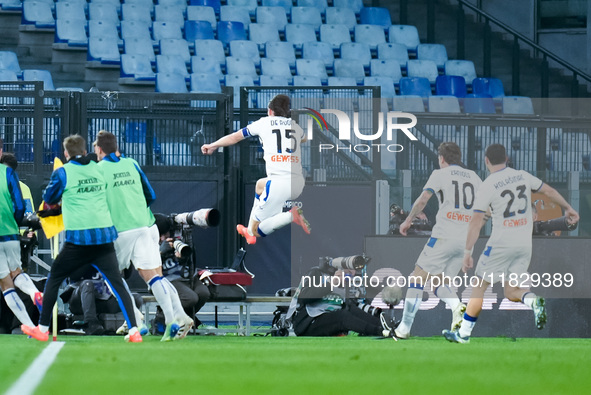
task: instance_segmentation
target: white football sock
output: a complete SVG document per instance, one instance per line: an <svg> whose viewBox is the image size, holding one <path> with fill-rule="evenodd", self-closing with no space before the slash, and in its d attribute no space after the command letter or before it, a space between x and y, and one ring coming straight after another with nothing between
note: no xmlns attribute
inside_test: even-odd
<svg viewBox="0 0 591 395"><path fill-rule="evenodd" d="M39 330L44 333L48 332L49 328L48 326L43 325L39 325Z"/></svg>
<svg viewBox="0 0 591 395"><path fill-rule="evenodd" d="M407 290L406 295L404 301L404 305L403 316L400 324L398 328L397 328L399 332L404 333L409 333L415 318L416 313L419 309L420 305L422 301L423 293L423 288L417 285L411 285Z"/></svg>
<svg viewBox="0 0 591 395"><path fill-rule="evenodd" d="M170 291L166 288L168 288L164 282L164 278L159 276L154 276L148 283L148 284L154 295L164 314L165 318L165 322L167 325L174 321L174 313L170 295Z"/></svg>
<svg viewBox="0 0 591 395"><path fill-rule="evenodd" d="M532 310L537 297L535 293L531 292L527 292L522 295L522 300L521 298L522 303L528 306L529 306Z"/></svg>
<svg viewBox="0 0 591 395"><path fill-rule="evenodd" d="M258 228L259 230L259 234L263 237L272 233L278 229L287 225L292 222L292 212L283 212L264 220L260 223Z"/></svg>
<svg viewBox="0 0 591 395"><path fill-rule="evenodd" d="M19 297L14 288L10 288L3 293L4 298L8 306L19 320L23 324L30 327L35 327L26 310L25 306L22 301Z"/></svg>
<svg viewBox="0 0 591 395"><path fill-rule="evenodd" d="M453 312L461 302L460 301L456 293L452 291L449 285L444 285L439 287L435 291L435 295L441 299L447 306L449 306L452 311Z"/></svg>
<svg viewBox="0 0 591 395"><path fill-rule="evenodd" d="M185 318L186 314L183 308L178 292L172 283L168 279L164 278L162 280L164 284L168 287L172 306L175 318L178 319Z"/></svg>
<svg viewBox="0 0 591 395"><path fill-rule="evenodd" d="M465 312L464 317L464 318L460 327L459 332L460 336L463 337L467 337L471 336L471 333L475 325L476 321L478 317L474 317L470 316L466 313Z"/></svg>
<svg viewBox="0 0 591 395"><path fill-rule="evenodd" d="M34 284L30 277L25 273L21 273L16 276L13 280L14 285L22 291L30 296L32 300L34 300L35 294L39 291Z"/></svg>

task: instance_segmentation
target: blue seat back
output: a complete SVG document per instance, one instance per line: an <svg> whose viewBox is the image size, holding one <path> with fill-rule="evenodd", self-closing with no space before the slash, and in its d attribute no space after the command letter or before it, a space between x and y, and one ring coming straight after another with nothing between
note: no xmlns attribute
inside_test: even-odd
<svg viewBox="0 0 591 395"><path fill-rule="evenodd" d="M497 78L475 78L472 83L473 93L482 94L489 94L494 98L503 97L505 96L503 84L501 80Z"/></svg>
<svg viewBox="0 0 591 395"><path fill-rule="evenodd" d="M195 55L201 57L205 57L216 60L221 64L225 64L225 53L222 42L217 40L196 40L194 44Z"/></svg>
<svg viewBox="0 0 591 395"><path fill-rule="evenodd" d="M466 86L464 78L457 76L441 75L437 77L435 85L435 91L437 95L451 95L456 97L461 98L465 97L467 93Z"/></svg>
<svg viewBox="0 0 591 395"><path fill-rule="evenodd" d="M464 100L464 113L473 113L492 114L496 113L494 102L490 95L478 94L467 94Z"/></svg>
<svg viewBox="0 0 591 395"><path fill-rule="evenodd" d="M191 57L188 42L182 38L180 39L164 39L160 40L160 54L165 55L177 55L181 57L185 63L189 63Z"/></svg>
<svg viewBox="0 0 591 395"><path fill-rule="evenodd" d="M210 57L198 56L191 56L191 69L192 73L205 74L212 75L216 75L218 79L222 79L223 77L219 61Z"/></svg>
<svg viewBox="0 0 591 395"><path fill-rule="evenodd" d="M157 73L167 73L171 74L174 73L182 75L186 78L188 78L189 74L185 63L182 57L178 55L156 55L156 67Z"/></svg>
<svg viewBox="0 0 591 395"><path fill-rule="evenodd" d="M381 86L381 97L386 98L392 98L396 96L394 81L391 77L379 77L372 76L368 77L365 77L363 86Z"/></svg>
<svg viewBox="0 0 591 395"><path fill-rule="evenodd" d="M390 13L388 9L381 7L363 7L360 12L360 23L364 24L378 25L388 29L392 24Z"/></svg>
<svg viewBox="0 0 591 395"><path fill-rule="evenodd" d="M229 21L242 22L246 30L251 22L250 13L247 7L226 5L221 7L220 16L220 21Z"/></svg>
<svg viewBox="0 0 591 395"><path fill-rule="evenodd" d="M214 9L208 6L188 6L186 12L186 20L206 21L210 23L211 26L214 30L217 29L217 20Z"/></svg>
<svg viewBox="0 0 591 395"><path fill-rule="evenodd" d="M213 29L211 25L208 21L201 21L187 20L184 25L185 39L190 42L197 40L215 39L214 33Z"/></svg>
<svg viewBox="0 0 591 395"><path fill-rule="evenodd" d="M200 93L221 93L221 85L219 79L213 78L211 74L201 73L192 73L190 79L190 91Z"/></svg>
<svg viewBox="0 0 591 395"><path fill-rule="evenodd" d="M371 76L389 77L392 78L395 83L398 83L402 77L400 65L398 61L393 59L382 60L380 59L371 59Z"/></svg>
<svg viewBox="0 0 591 395"><path fill-rule="evenodd" d="M296 59L295 52L293 44L286 42L268 42L265 47L265 54L267 58L284 59L288 61L290 67L295 68ZM304 49L305 51L305 44Z"/></svg>
<svg viewBox="0 0 591 395"><path fill-rule="evenodd" d="M279 31L284 31L287 24L287 16L284 7L273 7L259 6L256 10L256 23L266 23L275 25Z"/></svg>
<svg viewBox="0 0 591 395"><path fill-rule="evenodd" d="M156 92L171 93L188 93L186 81L184 76L179 74L173 73L156 73L156 84L155 88Z"/></svg>
<svg viewBox="0 0 591 395"><path fill-rule="evenodd" d="M445 46L440 44L420 44L417 48L417 58L421 60L429 60L434 61L439 69L443 69L445 63L448 59L447 52Z"/></svg>
<svg viewBox="0 0 591 395"><path fill-rule="evenodd" d="M334 7L330 7L326 9L326 24L342 24L346 26L352 32L357 24L357 19L355 13L351 8Z"/></svg>
<svg viewBox="0 0 591 395"><path fill-rule="evenodd" d="M345 43L341 44L340 51L340 58L345 59L354 59L362 62L365 68L370 68L371 56L372 58L370 47L365 43L352 42L350 43Z"/></svg>
<svg viewBox="0 0 591 395"><path fill-rule="evenodd" d="M249 30L250 36L250 40L258 44L259 48L263 48L266 43L273 42L279 42L280 40L278 28L275 24L265 23L251 23Z"/></svg>
<svg viewBox="0 0 591 395"><path fill-rule="evenodd" d="M120 77L131 77L137 80L155 80L155 73L153 72L150 60L147 56L143 55L121 54L121 60Z"/></svg>
<svg viewBox="0 0 591 395"><path fill-rule="evenodd" d="M247 37L245 29L244 24L240 22L228 21L218 21L218 39L225 45L229 44L232 40L247 40Z"/></svg>
<svg viewBox="0 0 591 395"><path fill-rule="evenodd" d="M431 87L428 79L421 77L404 77L400 79L400 91L401 95L413 95L422 97L426 97L431 96Z"/></svg>
<svg viewBox="0 0 591 395"><path fill-rule="evenodd" d="M50 72L46 70L30 69L26 69L28 70L23 70L23 81L43 81L43 90L55 90L52 76Z"/></svg>
<svg viewBox="0 0 591 395"><path fill-rule="evenodd" d="M334 53L330 44L323 42L305 42L303 45L302 58L307 59L315 59L322 60L327 68L333 68L334 57Z"/></svg>
<svg viewBox="0 0 591 395"><path fill-rule="evenodd" d="M417 28L412 25L392 25L389 29L389 42L402 44L406 46L408 51L416 52L417 47L420 43L420 41Z"/></svg>
<svg viewBox="0 0 591 395"><path fill-rule="evenodd" d="M338 50L342 44L347 42L351 42L351 38L348 27L344 25L330 24L323 24L320 28L320 41L329 43L332 46L333 50Z"/></svg>
<svg viewBox="0 0 591 395"><path fill-rule="evenodd" d="M309 24L314 27L315 31L319 31L320 25L322 25L322 19L321 14L318 8L314 7L292 7L291 19L292 23L297 24Z"/></svg>

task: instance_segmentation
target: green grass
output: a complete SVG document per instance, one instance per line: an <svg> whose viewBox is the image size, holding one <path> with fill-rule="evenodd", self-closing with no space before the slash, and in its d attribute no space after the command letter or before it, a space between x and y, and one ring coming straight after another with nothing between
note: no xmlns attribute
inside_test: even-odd
<svg viewBox="0 0 591 395"><path fill-rule="evenodd" d="M41 394L171 394L179 391L203 394L290 394L300 393L345 394L418 393L463 393L494 394L509 390L513 393L588 393L590 384L591 339L540 339L474 338L469 345L450 344L441 338L415 338L405 341L382 340L353 336L334 338L291 338L208 336L190 336L179 342L161 343L156 336L144 337L144 344L126 344L121 337L61 337L66 343L36 393ZM0 393L5 392L46 345L21 336L3 335L0 339Z"/></svg>

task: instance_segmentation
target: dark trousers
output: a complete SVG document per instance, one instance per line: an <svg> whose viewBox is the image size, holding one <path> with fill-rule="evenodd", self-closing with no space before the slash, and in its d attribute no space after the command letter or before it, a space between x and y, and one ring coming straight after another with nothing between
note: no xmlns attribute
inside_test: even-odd
<svg viewBox="0 0 591 395"><path fill-rule="evenodd" d="M304 306L294 320L294 330L297 336L335 336L345 334L349 331L353 331L362 335L373 336L381 336L383 330L379 318L363 311L353 304L347 304L340 310L331 312L327 312L317 317L309 317Z"/></svg>
<svg viewBox="0 0 591 395"><path fill-rule="evenodd" d="M92 280L86 280L81 283L79 287L75 289L69 300L70 311L74 314L79 315L84 315L84 322L94 322L98 321L98 314L106 313L107 314L113 314L118 313L120 309L116 298L112 297L106 300L96 299L96 290Z"/></svg>
<svg viewBox="0 0 591 395"><path fill-rule="evenodd" d="M65 243L62 249L54 261L45 286L42 311L39 323L42 325L49 326L53 307L56 301L59 288L64 279L68 277L72 274L84 269L88 265L92 264L102 275L105 280L109 285L118 301L119 306L128 324L129 328L136 327L136 321L133 312L132 300L124 286L122 278L118 268L118 263L115 252L113 243L94 245L77 245L70 243Z"/></svg>
<svg viewBox="0 0 591 395"><path fill-rule="evenodd" d="M199 311L210 298L210 293L208 287L200 281L196 280L192 289L189 282L179 279L171 282L177 291L178 292L181 303L186 314L193 317L193 309L195 309L195 313Z"/></svg>

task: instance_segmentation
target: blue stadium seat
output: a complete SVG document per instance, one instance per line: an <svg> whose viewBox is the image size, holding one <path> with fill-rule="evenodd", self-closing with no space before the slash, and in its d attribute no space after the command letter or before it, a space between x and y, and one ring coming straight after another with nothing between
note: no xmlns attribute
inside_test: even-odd
<svg viewBox="0 0 591 395"><path fill-rule="evenodd" d="M165 93L188 93L187 84L184 76L179 74L171 73L156 73L156 78L155 91Z"/></svg>
<svg viewBox="0 0 591 395"><path fill-rule="evenodd" d="M225 46L234 40L247 40L247 37L244 25L240 22L226 21L219 21L217 30L218 36L218 40L222 42Z"/></svg>
<svg viewBox="0 0 591 395"><path fill-rule="evenodd" d="M371 58L371 51L369 45L362 43L353 42L349 43L345 43L341 44L340 51L340 59L350 59L354 60L361 61L366 69L369 70Z"/></svg>
<svg viewBox="0 0 591 395"><path fill-rule="evenodd" d="M60 43L65 43L73 47L86 47L88 44L88 39L86 33L86 21L63 19L59 19L56 21L55 42Z"/></svg>
<svg viewBox="0 0 591 395"><path fill-rule="evenodd" d="M416 53L417 47L420 43L420 41L417 28L412 25L392 25L389 29L389 43L397 43L405 45L409 52Z"/></svg>
<svg viewBox="0 0 591 395"><path fill-rule="evenodd" d="M402 76L401 69L399 64L397 60L392 59L386 60L376 59L372 59L370 68L371 72L371 76L380 77L389 77L393 79L394 83L398 84Z"/></svg>
<svg viewBox="0 0 591 395"><path fill-rule="evenodd" d="M351 42L351 38L348 27L344 25L324 24L320 28L320 41L328 43L333 47L333 51L340 49L341 44Z"/></svg>
<svg viewBox="0 0 591 395"><path fill-rule="evenodd" d="M381 86L381 97L386 98L392 98L396 96L395 88L394 84L394 80L388 77L377 77L371 76L369 77L365 77L363 86Z"/></svg>
<svg viewBox="0 0 591 395"><path fill-rule="evenodd" d="M137 55L121 54L121 61L120 76L123 78L132 78L139 81L155 81L155 73L153 72L150 60L147 56L141 55Z"/></svg>
<svg viewBox="0 0 591 395"><path fill-rule="evenodd" d="M435 62L439 70L443 70L445 63L448 59L446 48L444 45L438 44L419 44L417 48L417 58L421 60L430 60Z"/></svg>
<svg viewBox="0 0 591 395"><path fill-rule="evenodd" d="M158 42L158 41L166 39L181 39L183 38L181 26L176 23L172 22L164 21L154 21L152 27L153 35L153 39Z"/></svg>
<svg viewBox="0 0 591 395"><path fill-rule="evenodd" d="M25 0L23 3L23 9L21 19L21 23L27 25L35 25L36 28L55 28L55 19L54 19L51 7L48 3L37 1Z"/></svg>
<svg viewBox="0 0 591 395"><path fill-rule="evenodd" d="M141 21L149 23L152 23L151 11L151 7L142 4L128 3L124 3L121 7L121 20L132 20Z"/></svg>
<svg viewBox="0 0 591 395"><path fill-rule="evenodd" d="M43 89L50 91L56 90L55 89L51 73L47 70L29 69L25 69L23 72L23 81L43 81Z"/></svg>
<svg viewBox="0 0 591 395"><path fill-rule="evenodd" d="M121 3L121 1L119 0L91 0L91 3L111 4L116 6L119 7L120 7ZM130 0L126 0L128 1Z"/></svg>
<svg viewBox="0 0 591 395"><path fill-rule="evenodd" d="M4 0L0 3L2 11L22 11L23 5L22 1L20 0Z"/></svg>
<svg viewBox="0 0 591 395"><path fill-rule="evenodd" d="M378 25L382 27L387 30L392 24L391 16L389 10L385 8L381 7L363 7L360 12L360 23L363 24Z"/></svg>
<svg viewBox="0 0 591 395"><path fill-rule="evenodd" d="M0 81L17 81L18 77L16 73L12 70L2 69L0 69ZM6 89L5 85L0 89Z"/></svg>
<svg viewBox="0 0 591 395"><path fill-rule="evenodd" d="M428 79L430 83L434 84L438 75L438 71L437 66L435 62L428 60L424 60L412 59L407 62L407 75L410 77L423 77Z"/></svg>
<svg viewBox="0 0 591 395"><path fill-rule="evenodd" d="M226 5L221 7L220 14L220 21L233 21L242 23L247 31L251 21L250 13L247 7Z"/></svg>
<svg viewBox="0 0 591 395"><path fill-rule="evenodd" d="M125 54L146 56L152 63L156 61L155 54L151 39L149 40L144 38L136 37L132 37L124 39L124 52Z"/></svg>
<svg viewBox="0 0 591 395"><path fill-rule="evenodd" d="M266 43L273 42L279 42L280 40L278 29L275 24L265 23L251 23L249 31L250 35L250 40L258 44L259 49L263 49Z"/></svg>
<svg viewBox="0 0 591 395"><path fill-rule="evenodd" d="M91 37L89 40L87 58L90 61L100 61L101 64L120 64L120 54L117 42L113 40L108 39L104 39L101 37ZM152 47L150 42L150 48Z"/></svg>
<svg viewBox="0 0 591 395"><path fill-rule="evenodd" d="M139 20L122 20L120 24L121 38L124 40L131 38L138 38L152 42L151 32L150 34L151 21L150 23Z"/></svg>
<svg viewBox="0 0 591 395"><path fill-rule="evenodd" d="M256 10L256 22L260 24L261 23L272 24L276 26L278 30L283 32L287 23L287 18L285 10L283 7L271 7L259 6Z"/></svg>
<svg viewBox="0 0 591 395"><path fill-rule="evenodd" d="M314 7L293 7L291 15L291 22L294 24L309 24L313 26L316 32L319 32L320 27L322 24L322 19L321 14L318 8Z"/></svg>
<svg viewBox="0 0 591 395"><path fill-rule="evenodd" d="M352 33L357 23L357 19L354 11L350 8L332 7L326 8L326 24L341 24L347 26Z"/></svg>
<svg viewBox="0 0 591 395"><path fill-rule="evenodd" d="M282 77L286 78L290 83L292 79L292 76L288 61L283 59L274 59L262 58L261 61L261 73L262 75Z"/></svg>
<svg viewBox="0 0 591 395"><path fill-rule="evenodd" d="M257 74L254 62L248 58L241 58L230 56L226 57L226 73L236 75L248 75L254 80L258 79L258 74Z"/></svg>
<svg viewBox="0 0 591 395"><path fill-rule="evenodd" d="M258 5L258 1L256 0L228 0L227 3L231 6L239 6L246 7L251 17L254 17L256 13L256 8Z"/></svg>
<svg viewBox="0 0 591 395"><path fill-rule="evenodd" d="M206 21L210 23L212 29L217 30L217 20L214 9L212 7L204 6L188 6L186 12L186 19L189 20L202 21Z"/></svg>
<svg viewBox="0 0 591 395"><path fill-rule="evenodd" d="M383 43L378 45L377 50L378 59L387 60L397 60L400 65L402 69L406 70L409 58L407 48L403 44L395 43Z"/></svg>
<svg viewBox="0 0 591 395"><path fill-rule="evenodd" d="M209 57L197 56L191 56L191 69L193 74L202 74L215 75L219 80L223 79L223 76L220 65L219 60Z"/></svg>
<svg viewBox="0 0 591 395"><path fill-rule="evenodd" d="M333 6L336 7L349 8L353 10L357 15L359 15L363 6L363 0L333 0Z"/></svg>
<svg viewBox="0 0 591 395"><path fill-rule="evenodd" d="M466 85L464 78L457 76L440 75L436 78L435 89L436 95L451 95L459 98L463 98L467 93Z"/></svg>
<svg viewBox="0 0 591 395"><path fill-rule="evenodd" d="M215 12L215 13L219 15L221 7L221 1L219 0L190 0L189 3L190 6L208 6L213 8Z"/></svg>
<svg viewBox="0 0 591 395"><path fill-rule="evenodd" d="M191 57L188 42L183 39L161 39L160 42L160 54L165 55L179 55L187 65L190 61Z"/></svg>
<svg viewBox="0 0 591 395"><path fill-rule="evenodd" d="M57 2L55 8L56 20L62 19L77 20L86 20L86 15L85 10L86 2Z"/></svg>
<svg viewBox="0 0 591 395"><path fill-rule="evenodd" d="M293 77L293 85L296 86L320 86L322 85L321 78L319 77L311 76L297 75Z"/></svg>
<svg viewBox="0 0 591 395"><path fill-rule="evenodd" d="M396 111L409 112L414 113L421 112L425 112L425 106L422 97L417 95L407 95L403 96L397 96L393 98L393 109Z"/></svg>
<svg viewBox="0 0 591 395"><path fill-rule="evenodd" d="M9 70L14 72L18 76L22 75L22 71L16 53L12 51L0 51L0 70Z"/></svg>
<svg viewBox="0 0 591 395"><path fill-rule="evenodd" d="M301 50L304 43L309 42L313 42L317 41L317 38L314 27L312 25L302 24L287 24L286 27L285 38L286 36L286 41L292 43L297 50Z"/></svg>
<svg viewBox="0 0 591 395"><path fill-rule="evenodd" d="M215 40L196 40L194 45L195 51L195 55L200 57L204 57L218 61L220 65L225 65L225 52L221 41Z"/></svg>
<svg viewBox="0 0 591 395"><path fill-rule="evenodd" d="M490 95L467 94L464 100L464 113L479 113L492 114L496 113L494 101Z"/></svg>
<svg viewBox="0 0 591 395"><path fill-rule="evenodd" d="M183 25L185 20L184 13L184 9L177 6L159 4L154 7L154 20L173 23L179 25Z"/></svg>
<svg viewBox="0 0 591 395"><path fill-rule="evenodd" d="M296 0L296 5L300 7L313 7L317 8L320 12L320 13L324 15L326 10L328 7L327 0Z"/></svg>
<svg viewBox="0 0 591 395"><path fill-rule="evenodd" d="M354 30L355 42L362 42L368 44L372 50L377 50L377 46L382 43L386 43L385 33L383 29L379 26L374 25L360 24L361 25L356 25Z"/></svg>
<svg viewBox="0 0 591 395"><path fill-rule="evenodd" d="M190 79L190 91L198 93L221 93L221 85L219 80L215 78L212 78L212 75L203 73L192 73Z"/></svg>
<svg viewBox="0 0 591 395"><path fill-rule="evenodd" d="M478 94L488 94L495 98L503 97L505 96L503 84L501 80L496 78L475 78L472 83L473 93Z"/></svg>
<svg viewBox="0 0 591 395"><path fill-rule="evenodd" d="M351 77L329 77L328 80L328 86L357 86L357 82L355 78Z"/></svg>
<svg viewBox="0 0 591 395"><path fill-rule="evenodd" d="M109 3L93 3L88 3L88 20L97 20L105 22L111 22L117 25L119 24L119 20L118 11L119 7Z"/></svg>
<svg viewBox="0 0 591 395"><path fill-rule="evenodd" d="M334 56L333 50L331 45L327 43L323 42L317 42L305 42L303 45L302 58L307 59L316 59L320 60L324 62L325 66L329 70L333 68Z"/></svg>
<svg viewBox="0 0 591 395"><path fill-rule="evenodd" d="M296 69L297 75L315 77L320 78L322 82L327 81L328 77L325 66L323 61L318 60L300 59L296 59Z"/></svg>
<svg viewBox="0 0 591 395"><path fill-rule="evenodd" d="M504 114L520 114L533 115L534 111L532 102L531 98L527 97L517 96L506 96L502 98L502 109Z"/></svg>
<svg viewBox="0 0 591 395"><path fill-rule="evenodd" d="M460 106L458 98L454 96L430 96L428 99L429 112L448 113L460 113Z"/></svg>
<svg viewBox="0 0 591 395"><path fill-rule="evenodd" d="M204 40L215 39L214 31L211 25L208 21L202 21L189 20L185 21L184 30L185 38L188 42L192 42L196 40Z"/></svg>
<svg viewBox="0 0 591 395"><path fill-rule="evenodd" d="M98 37L109 38L117 41L119 46L123 43L120 40L118 32L117 25L112 22L103 21L99 20L88 20L88 37Z"/></svg>
<svg viewBox="0 0 591 395"><path fill-rule="evenodd" d="M260 66L260 62L261 62L259 50L257 44L251 41L247 40L236 40L231 42L230 43L230 55L234 57L241 58L247 58L252 60L257 67Z"/></svg>
<svg viewBox="0 0 591 395"><path fill-rule="evenodd" d="M358 83L362 83L365 77L365 70L361 61L356 61L348 59L335 59L334 64L334 76L341 77L350 77L355 78Z"/></svg>
<svg viewBox="0 0 591 395"><path fill-rule="evenodd" d="M464 60L447 60L444 67L446 75L453 75L460 76L464 77L466 84L467 85L471 86L473 80L477 77L474 64L472 61Z"/></svg>
<svg viewBox="0 0 591 395"><path fill-rule="evenodd" d="M161 73L178 74L183 75L187 79L189 79L189 73L187 69L186 65L182 57L178 55L156 55L156 69L157 73Z"/></svg>
<svg viewBox="0 0 591 395"><path fill-rule="evenodd" d="M291 0L262 0L262 6L269 7L283 7L287 15L290 15L292 6L293 4Z"/></svg>
<svg viewBox="0 0 591 395"><path fill-rule="evenodd" d="M293 44L286 42L268 42L265 47L265 55L267 58L278 59L284 59L289 62L290 67L295 69L296 59L295 52Z"/></svg>
<svg viewBox="0 0 591 395"><path fill-rule="evenodd" d="M249 75L237 75L227 74L225 77L225 85L229 87L233 87L234 107L235 108L240 108L240 92L239 88L241 87L254 86L253 78ZM252 107L252 95L249 95L249 107Z"/></svg>
<svg viewBox="0 0 591 395"><path fill-rule="evenodd" d="M400 91L401 95L413 95L417 96L426 97L431 96L431 87L428 79L420 77L402 77L399 83L400 87Z"/></svg>

